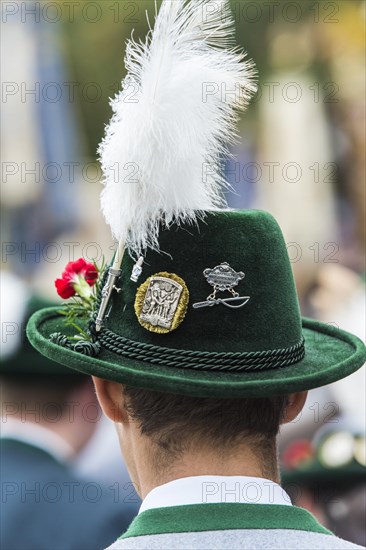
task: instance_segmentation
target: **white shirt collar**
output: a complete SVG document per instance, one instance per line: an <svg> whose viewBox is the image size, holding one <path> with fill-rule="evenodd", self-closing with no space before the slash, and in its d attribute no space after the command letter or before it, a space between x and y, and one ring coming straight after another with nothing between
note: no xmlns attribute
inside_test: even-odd
<svg viewBox="0 0 366 550"><path fill-rule="evenodd" d="M143 501L139 513L149 509L194 504L232 502L242 503L291 505L290 498L280 485L264 478L241 476L219 476L207 475L181 478L159 486L150 491Z"/></svg>
<svg viewBox="0 0 366 550"><path fill-rule="evenodd" d="M0 434L1 438L13 439L38 448L46 452L58 461L64 462L70 460L74 454L74 450L64 438L47 428L33 422L23 422L19 419L9 418L5 419L4 416L1 420L1 429Z"/></svg>

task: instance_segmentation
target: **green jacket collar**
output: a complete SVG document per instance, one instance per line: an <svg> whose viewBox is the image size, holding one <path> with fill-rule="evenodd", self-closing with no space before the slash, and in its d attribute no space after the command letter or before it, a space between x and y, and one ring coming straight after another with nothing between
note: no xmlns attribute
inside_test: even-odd
<svg viewBox="0 0 366 550"><path fill-rule="evenodd" d="M314 532L332 535L332 533L319 524L315 518L304 509L292 506L265 504L224 503L208 504L200 504L150 509L143 512L136 517L122 538L171 533L194 532L241 529L288 529Z"/></svg>

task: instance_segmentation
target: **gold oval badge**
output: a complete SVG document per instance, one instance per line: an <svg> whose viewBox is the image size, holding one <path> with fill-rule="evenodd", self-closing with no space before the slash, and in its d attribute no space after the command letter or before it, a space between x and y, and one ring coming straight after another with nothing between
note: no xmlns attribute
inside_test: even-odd
<svg viewBox="0 0 366 550"><path fill-rule="evenodd" d="M134 307L139 323L145 328L150 331L162 334L171 332L177 328L183 321L187 310L189 299L189 292L184 280L175 274L164 272L160 272L148 278L138 289L136 294Z"/></svg>

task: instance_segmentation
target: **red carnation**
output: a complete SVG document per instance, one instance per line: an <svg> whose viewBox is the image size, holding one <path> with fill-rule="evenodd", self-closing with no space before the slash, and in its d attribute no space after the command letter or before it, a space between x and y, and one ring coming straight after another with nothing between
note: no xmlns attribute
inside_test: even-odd
<svg viewBox="0 0 366 550"><path fill-rule="evenodd" d="M86 261L81 258L76 261L67 263L61 279L56 279L55 284L58 295L65 299L72 297L76 294L86 299L89 299L91 295L91 288L95 283L98 277L98 272L94 264L85 262Z"/></svg>

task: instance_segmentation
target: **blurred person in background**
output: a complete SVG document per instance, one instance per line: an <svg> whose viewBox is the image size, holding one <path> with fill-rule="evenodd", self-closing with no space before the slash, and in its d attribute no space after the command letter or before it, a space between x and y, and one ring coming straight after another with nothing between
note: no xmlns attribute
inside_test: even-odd
<svg viewBox="0 0 366 550"><path fill-rule="evenodd" d="M46 3L29 2L0 6L3 24L1 56L4 87L3 91L1 137L1 155L4 168L1 189L1 204L2 260L4 267L30 283L33 290L44 296L48 295L46 282L58 271L58 262L66 256L71 260L79 247L94 256L105 239L96 215L89 219L88 212L94 208L90 205L98 195L98 185L94 185L93 159L88 157L85 148L83 129L80 125L80 103L71 90L77 89L81 77L73 77L65 50L65 25L60 22L49 23ZM119 448L115 440L113 427L100 417L93 421L81 421L85 434L85 442L72 457L69 465L75 475L106 486L112 486L110 490L120 502L126 498L132 507L137 503L126 469L121 468ZM90 404L87 413L97 415L94 396L83 378L74 386L71 377L63 377L59 385L66 386L51 401L56 401L69 391L83 392L77 401L88 399ZM33 383L17 375L14 385L7 374L7 392ZM32 359L26 361L35 369L40 361L28 345L28 353L32 353ZM8 324L7 350L17 338L11 336L12 324ZM42 384L48 386L56 377L46 380L41 373ZM78 412L65 408L65 418ZM65 421L69 438L74 427ZM60 420L50 425L52 429L63 424ZM30 413L26 424L28 432L32 417ZM63 10L63 5L59 4L58 9ZM79 217L81 209L85 216ZM67 380L70 387L64 385Z"/></svg>
<svg viewBox="0 0 366 550"><path fill-rule="evenodd" d="M126 529L134 514L137 505L124 503L120 495L103 487L93 478L84 478L73 473L72 462L92 438L98 424L100 413L90 378L62 367L38 355L25 339L24 324L31 313L45 303L41 300L30 296L23 282L4 272L1 278L1 317L2 327L1 350L1 417L0 462L2 486L1 545L2 550L87 550L105 548L120 532L122 524Z"/></svg>
<svg viewBox="0 0 366 550"><path fill-rule="evenodd" d="M365 524L366 508L366 455L365 432L362 427L357 427L356 423L341 417L335 417L330 424L326 424L316 431L312 439L297 439L292 441L283 452L281 457L282 469L282 485L295 505L305 508L314 515L321 523L327 527L339 537L366 547L366 528Z"/></svg>
<svg viewBox="0 0 366 550"><path fill-rule="evenodd" d="M79 128L75 105L67 93L65 86L70 80L62 51L62 26L57 22L50 24L42 11L43 7L47 9L47 3L31 1L22 3L1 3L2 29L1 56L3 91L1 110L1 147L2 167L1 198L1 228L4 241L2 260L15 273L26 280L39 279L41 260L52 262L56 258L48 248L49 243L59 238L61 234L77 229L77 213L80 208L74 190L81 178L67 168L72 166L74 170L79 166L83 148L83 141Z"/></svg>
<svg viewBox="0 0 366 550"><path fill-rule="evenodd" d="M311 313L319 320L352 332L365 342L366 336L366 326L365 279L364 275L359 275L356 271L338 263L325 264L320 267L313 287L309 295L309 303L312 309ZM366 431L366 405L364 395L364 389L366 385L365 371L362 369L346 379L332 384L329 389L332 396L332 400L342 404L342 412L355 418Z"/></svg>

